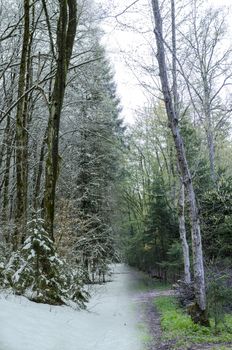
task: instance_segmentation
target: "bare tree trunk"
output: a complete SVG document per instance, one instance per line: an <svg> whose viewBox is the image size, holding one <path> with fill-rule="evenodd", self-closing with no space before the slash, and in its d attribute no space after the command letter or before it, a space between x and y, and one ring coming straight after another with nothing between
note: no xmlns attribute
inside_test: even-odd
<svg viewBox="0 0 232 350"><path fill-rule="evenodd" d="M47 130L46 130L44 135L43 140L41 147L39 160L38 169L35 169L34 185L33 194L33 207L36 212L38 209L38 204L41 187L41 180L43 171L43 167L45 154L45 150L47 135Z"/></svg>
<svg viewBox="0 0 232 350"><path fill-rule="evenodd" d="M3 227L4 227L4 237L6 242L8 243L10 239L9 226L8 228L9 218L9 193L10 175L10 171L11 159L13 151L14 134L14 130L10 129L10 114L7 119L6 134L7 135L6 142L6 147L5 166L5 170L3 182L2 205L1 219Z"/></svg>
<svg viewBox="0 0 232 350"><path fill-rule="evenodd" d="M215 159L215 151L214 134L212 122L212 115L211 110L212 106L210 104L210 90L209 83L207 77L207 73L205 72L205 68L203 64L201 64L201 74L203 81L204 88L203 109L205 117L205 129L206 133L208 150L209 154L210 172L210 176L213 183L214 184L216 184Z"/></svg>
<svg viewBox="0 0 232 350"><path fill-rule="evenodd" d="M217 178L215 168L215 148L214 137L211 122L211 116L208 116L209 120L208 125L208 127L206 131L207 139L208 150L209 154L210 172L210 176L213 183L214 184L216 184Z"/></svg>
<svg viewBox="0 0 232 350"><path fill-rule="evenodd" d="M58 177L59 163L59 136L60 120L64 97L67 74L73 48L77 25L76 0L60 0L60 12L57 27L57 46L58 50L57 67L54 85L51 100L47 136L47 148L48 146L45 174L45 183L44 206L45 226L51 238L54 239L53 232L53 228L55 204L55 199L56 185Z"/></svg>
<svg viewBox="0 0 232 350"><path fill-rule="evenodd" d="M173 138L176 150L178 163L186 190L188 195L190 210L191 233L192 238L193 261L195 294L196 300L196 306L198 310L199 317L195 321L205 325L209 324L206 313L206 300L205 285L204 270L200 226L199 215L191 176L185 152L185 149L178 125L178 116L176 113L174 104L168 80L167 69L164 44L163 39L163 34L162 21L160 13L158 0L152 0L152 4L155 23L155 32L157 48L157 58L159 67L159 71L165 105L171 131L172 131Z"/></svg>
<svg viewBox="0 0 232 350"><path fill-rule="evenodd" d="M27 76L28 70L28 61L30 38L30 0L24 0L24 29L22 51L21 56L18 89L18 97L19 101L17 105L16 122L16 180L17 184L16 197L16 207L15 222L16 226L13 238L13 248L17 249L19 242L19 234L24 232L26 227L27 207L27 172L27 160L28 154L27 145L28 141L27 128L27 108L28 98L26 95L22 98L26 90L28 78Z"/></svg>
<svg viewBox="0 0 232 350"><path fill-rule="evenodd" d="M180 187L178 204L179 210L178 209L179 229L180 237L182 245L183 256L184 260L184 280L188 285L191 281L190 266L189 252L189 248L186 236L185 214L185 190L184 185L181 178L180 179Z"/></svg>
<svg viewBox="0 0 232 350"><path fill-rule="evenodd" d="M180 175L180 187L179 192L178 207L179 231L182 247L184 263L184 279L187 284L191 283L190 265L189 252L189 248L188 243L186 237L185 214L185 190L183 181ZM177 75L176 52L176 29L175 6L175 0L171 0L171 6L172 28L172 71L173 87L172 85L173 96L174 110L177 118L179 118L179 103L177 84ZM180 170L178 164L177 165L178 170Z"/></svg>

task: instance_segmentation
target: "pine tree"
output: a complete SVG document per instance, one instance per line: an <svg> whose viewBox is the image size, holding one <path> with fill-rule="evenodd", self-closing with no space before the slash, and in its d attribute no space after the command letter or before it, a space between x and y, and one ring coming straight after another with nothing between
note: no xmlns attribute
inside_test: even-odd
<svg viewBox="0 0 232 350"><path fill-rule="evenodd" d="M25 295L31 300L38 302L61 305L71 300L77 303L80 307L84 307L84 304L87 300L87 295L82 290L82 284L78 275L67 264L63 259L59 258L55 251L53 242L44 228L44 221L40 218L35 218L28 223L28 235L21 249L13 253L2 271L4 287L11 288L16 294Z"/></svg>
<svg viewBox="0 0 232 350"><path fill-rule="evenodd" d="M116 95L116 88L109 64L105 58L105 51L96 43L95 62L85 68L83 81L78 80L72 84L72 103L79 102L75 104L75 109L69 109L73 116L66 126L69 130L74 123L76 132L70 138L68 144L73 145L65 148L65 157L72 159L72 163L69 163L68 174L64 172L60 175L62 180L60 188L64 197L72 201L72 215L75 219L70 230L75 247L73 251L73 259L81 263L86 272L86 281L96 281L96 274L100 274L103 280L108 263L114 259L115 247L113 232L114 211L116 198L116 185L121 172L120 158L123 147L123 136L124 128L119 116L120 112L119 101ZM67 184L65 180L70 175L70 184L72 191L68 193L61 189Z"/></svg>

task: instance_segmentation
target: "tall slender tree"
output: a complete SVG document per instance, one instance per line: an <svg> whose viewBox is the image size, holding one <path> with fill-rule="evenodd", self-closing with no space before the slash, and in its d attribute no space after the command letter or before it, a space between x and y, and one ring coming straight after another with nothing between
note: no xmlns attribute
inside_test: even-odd
<svg viewBox="0 0 232 350"><path fill-rule="evenodd" d="M193 262L195 294L196 300L196 307L199 317L195 317L195 321L205 325L209 324L206 312L206 297L205 284L204 269L201 236L199 213L196 200L195 192L193 187L192 178L186 156L185 148L178 124L179 117L175 108L175 100L172 95L170 87L170 83L168 77L168 72L165 54L165 49L162 20L158 0L152 0L152 6L155 23L155 33L157 49L157 59L159 67L159 72L166 110L176 150L178 164L188 196L190 209L190 214L192 241ZM171 16L175 15L173 11ZM173 53L176 57L176 52Z"/></svg>
<svg viewBox="0 0 232 350"><path fill-rule="evenodd" d="M57 25L57 51L56 72L49 111L49 118L47 134L47 147L48 149L47 154L45 176L44 206L45 224L47 230L51 238L54 239L53 232L53 228L55 204L55 195L59 169L59 136L61 112L62 110L68 70L72 54L76 32L77 24L77 9L76 0L60 0L59 17Z"/></svg>
<svg viewBox="0 0 232 350"><path fill-rule="evenodd" d="M18 83L18 99L16 117L16 174L17 188L16 203L15 226L15 230L13 238L13 245L15 250L18 247L19 233L25 230L27 217L27 195L28 165L27 155L28 149L27 145L28 141L27 127L28 121L28 97L26 93L28 87L29 77L28 79L30 56L30 0L24 0L24 12L23 41L22 45L20 67Z"/></svg>

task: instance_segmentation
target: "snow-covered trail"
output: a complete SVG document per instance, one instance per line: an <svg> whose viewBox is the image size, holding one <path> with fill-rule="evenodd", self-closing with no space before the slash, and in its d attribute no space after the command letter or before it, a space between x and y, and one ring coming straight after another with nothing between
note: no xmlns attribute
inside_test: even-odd
<svg viewBox="0 0 232 350"><path fill-rule="evenodd" d="M128 267L122 264L115 266L112 277L113 281L97 287L94 295L88 304L88 309L85 311L77 311L65 306L52 306L33 303L22 297L0 295L0 350L139 350L143 349L137 327L138 318L136 314L136 291L139 277Z"/></svg>

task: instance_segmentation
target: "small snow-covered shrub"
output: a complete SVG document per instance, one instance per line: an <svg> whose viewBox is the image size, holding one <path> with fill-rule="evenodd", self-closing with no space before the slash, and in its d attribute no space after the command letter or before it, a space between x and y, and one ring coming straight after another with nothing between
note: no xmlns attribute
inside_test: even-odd
<svg viewBox="0 0 232 350"><path fill-rule="evenodd" d="M31 300L38 302L59 305L64 304L71 300L78 304L80 307L84 307L86 301L88 296L83 290L82 285L78 271L74 271L67 263L56 254L53 241L49 237L44 228L42 219L34 219L28 223L28 230L29 234L22 247L19 251L14 252L6 265L4 269L4 281L5 287L11 287L15 293L27 296Z"/></svg>

